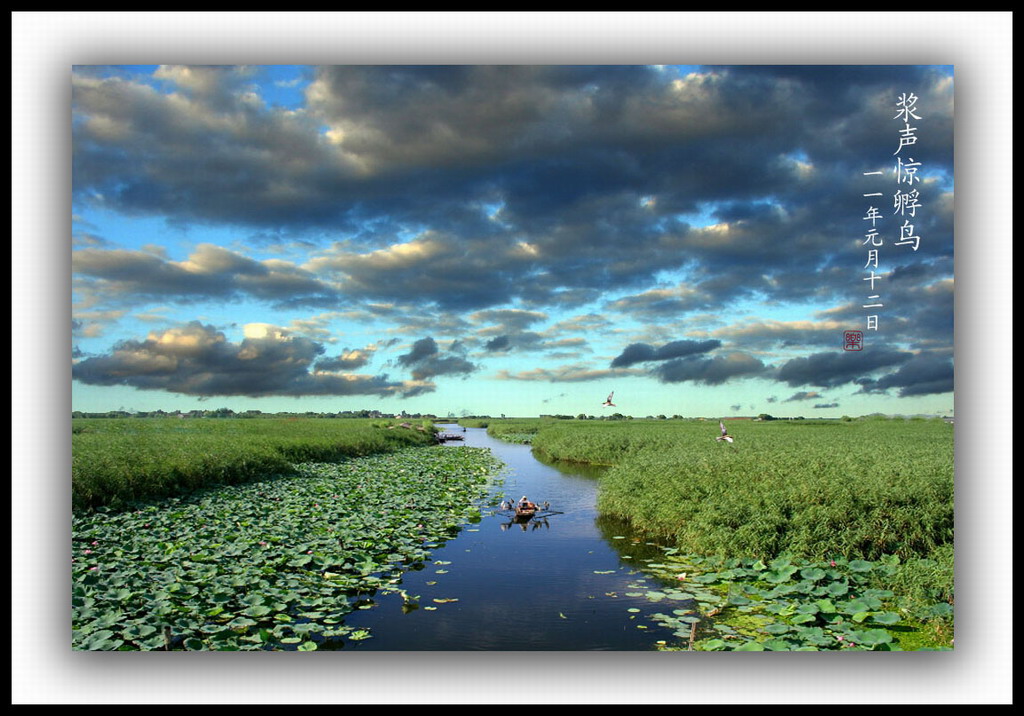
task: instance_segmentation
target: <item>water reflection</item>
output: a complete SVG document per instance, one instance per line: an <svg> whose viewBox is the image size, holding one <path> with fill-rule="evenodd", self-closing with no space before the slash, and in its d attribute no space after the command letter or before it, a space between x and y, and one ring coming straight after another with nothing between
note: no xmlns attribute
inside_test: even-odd
<svg viewBox="0 0 1024 716"><path fill-rule="evenodd" d="M536 530L542 527L549 530L550 526L547 517L538 517L522 518L512 517L506 522L502 522L499 526L502 531L506 531L514 526L518 526L522 531L526 531L529 524L529 529Z"/></svg>

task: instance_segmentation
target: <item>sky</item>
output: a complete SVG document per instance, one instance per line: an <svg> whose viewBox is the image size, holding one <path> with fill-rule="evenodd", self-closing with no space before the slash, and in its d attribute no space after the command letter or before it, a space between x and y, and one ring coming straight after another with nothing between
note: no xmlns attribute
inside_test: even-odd
<svg viewBox="0 0 1024 716"><path fill-rule="evenodd" d="M72 191L72 409L84 411L213 409L334 412L347 410L530 417L542 414L832 417L871 414L953 414L953 69L948 66L616 66L552 65L122 66L76 65L71 73Z"/></svg>

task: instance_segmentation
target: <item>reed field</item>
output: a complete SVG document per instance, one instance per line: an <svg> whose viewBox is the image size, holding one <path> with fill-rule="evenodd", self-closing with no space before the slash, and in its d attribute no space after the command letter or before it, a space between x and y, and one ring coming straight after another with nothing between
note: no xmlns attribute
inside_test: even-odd
<svg viewBox="0 0 1024 716"><path fill-rule="evenodd" d="M554 459L611 466L602 480L598 509L605 514L628 520L637 529L651 537L666 538L695 552L772 558L785 551L820 559L836 554L855 554L869 560L890 553L905 558L924 556L953 539L953 428L939 420L865 420L846 421L731 421L726 425L735 443L717 442L718 421L492 421L488 429L493 436L533 432L533 449Z"/></svg>
<svg viewBox="0 0 1024 716"><path fill-rule="evenodd" d="M415 421L406 429L397 421L362 419L278 419L76 418L72 420L72 508L104 506L116 507L159 497L174 495L213 484L237 484L275 474L291 474L295 463L335 461L344 458L391 452L402 448L434 443L431 421Z"/></svg>

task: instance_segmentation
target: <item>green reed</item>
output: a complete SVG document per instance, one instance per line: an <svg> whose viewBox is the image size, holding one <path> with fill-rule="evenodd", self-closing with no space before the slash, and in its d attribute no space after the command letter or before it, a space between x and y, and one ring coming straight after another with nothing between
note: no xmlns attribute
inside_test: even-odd
<svg viewBox="0 0 1024 716"><path fill-rule="evenodd" d="M74 419L72 426L72 507L124 506L137 501L177 494L213 484L237 484L275 474L291 474L295 462L327 461L390 452L406 447L434 443L429 422L416 421L409 429L393 423L356 419L135 419Z"/></svg>

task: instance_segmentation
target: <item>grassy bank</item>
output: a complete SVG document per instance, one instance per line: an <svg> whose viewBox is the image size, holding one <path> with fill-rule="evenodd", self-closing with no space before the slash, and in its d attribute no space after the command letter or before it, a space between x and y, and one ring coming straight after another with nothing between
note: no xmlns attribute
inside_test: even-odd
<svg viewBox="0 0 1024 716"><path fill-rule="evenodd" d="M430 421L417 421L409 428L398 427L399 421L356 419L147 419L122 419L73 419L72 424L72 504L75 509L101 506L122 507L140 501L184 493L213 484L238 484L276 474L292 474L294 463L334 461L345 458L392 452L406 447L433 444Z"/></svg>

